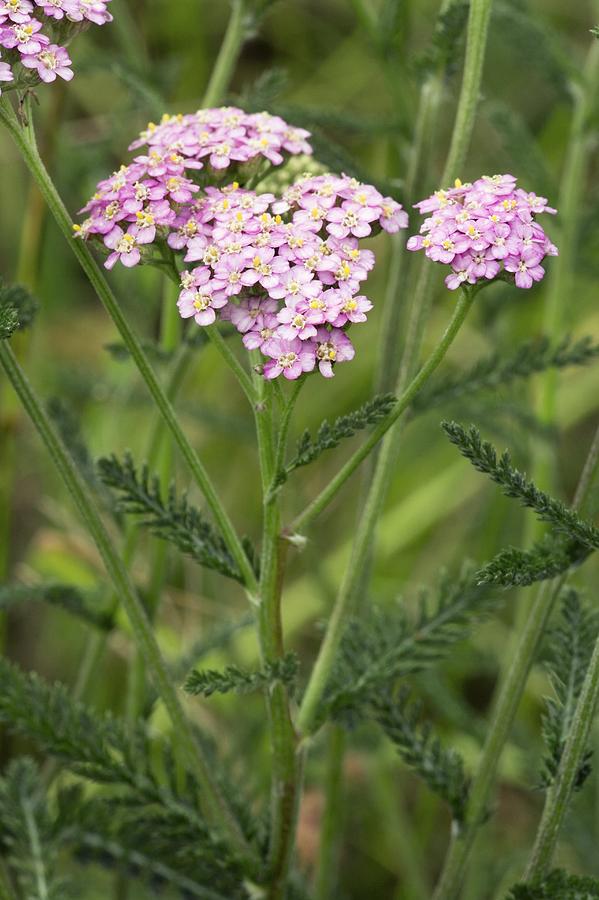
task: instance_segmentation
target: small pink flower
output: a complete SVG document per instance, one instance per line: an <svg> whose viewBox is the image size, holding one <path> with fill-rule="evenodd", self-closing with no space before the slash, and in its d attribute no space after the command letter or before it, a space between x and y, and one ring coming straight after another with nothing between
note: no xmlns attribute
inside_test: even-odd
<svg viewBox="0 0 599 900"><path fill-rule="evenodd" d="M367 237L372 231L371 224L378 216L378 212L368 207L363 207L355 203L344 201L341 207L336 207L328 211L326 218L328 223L326 227L328 232L338 239L346 238L350 234L359 238Z"/></svg>
<svg viewBox="0 0 599 900"><path fill-rule="evenodd" d="M36 54L41 52L49 43L49 38L43 34L39 34L42 27L42 23L35 19L30 18L22 23L16 23L0 28L0 45L7 49L17 49L20 54L25 57L31 54ZM26 64L24 59L22 59L23 64Z"/></svg>
<svg viewBox="0 0 599 900"><path fill-rule="evenodd" d="M107 9L107 4L111 0L75 0L73 10L68 12L68 17L74 21L79 21L86 19L98 25L102 25L112 21L112 16Z"/></svg>
<svg viewBox="0 0 599 900"><path fill-rule="evenodd" d="M401 229L407 228L409 221L407 212L402 207L402 206L391 198L387 197L383 200L379 221L382 228L388 233L392 234L396 233Z"/></svg>
<svg viewBox="0 0 599 900"><path fill-rule="evenodd" d="M271 380L282 374L286 379L291 380L299 378L303 373L313 371L316 361L314 345L310 342L303 342L297 339L293 340L287 340L275 337L268 344L267 354L270 358L264 365L264 378Z"/></svg>
<svg viewBox="0 0 599 900"><path fill-rule="evenodd" d="M33 10L33 6L30 0L0 0L0 22L4 22L7 18L14 23L25 23L29 21Z"/></svg>
<svg viewBox="0 0 599 900"><path fill-rule="evenodd" d="M320 372L325 378L334 377L333 364L353 359L355 352L354 347L344 331L334 328L330 331L325 328L319 328L317 334L316 358Z"/></svg>
<svg viewBox="0 0 599 900"><path fill-rule="evenodd" d="M315 326L311 324L307 316L303 314L294 306L285 306L277 313L277 318L280 324L279 333L285 340L294 340L296 337L303 341L316 336L317 330Z"/></svg>
<svg viewBox="0 0 599 900"><path fill-rule="evenodd" d="M104 264L107 269L112 269L116 262L119 261L126 267L132 267L136 265L140 262L141 256L139 245L145 243L144 237L138 234L138 229L134 226L130 226L126 234L119 226L115 226L104 238L104 244L113 251L106 260Z"/></svg>
<svg viewBox="0 0 599 900"><path fill-rule="evenodd" d="M356 296L349 294L342 299L339 309L339 314L332 323L336 327L341 327L350 322L354 324L359 323L364 323L367 319L367 313L373 308L372 304L368 298L362 295Z"/></svg>
<svg viewBox="0 0 599 900"><path fill-rule="evenodd" d="M263 316L276 313L277 309L277 301L270 299L265 299L257 297L252 297L243 299L236 305L231 306L229 318L238 331L244 333L255 329L256 325Z"/></svg>
<svg viewBox="0 0 599 900"><path fill-rule="evenodd" d="M177 304L181 318L194 318L198 325L205 326L213 324L216 319L216 310L226 307L227 297L214 293L213 286L210 282L210 271L206 268L198 268L181 281L185 285L179 296Z"/></svg>
<svg viewBox="0 0 599 900"><path fill-rule="evenodd" d="M49 17L59 20L63 18L66 13L70 18L77 13L77 5L76 0L35 0L36 5L41 8L42 12Z"/></svg>
<svg viewBox="0 0 599 900"><path fill-rule="evenodd" d="M514 273L515 283L517 287L527 289L531 287L535 281L540 281L544 275L544 270L540 264L544 255L535 249L529 248L524 251L521 257L507 257L504 262L505 268L508 272Z"/></svg>
<svg viewBox="0 0 599 900"><path fill-rule="evenodd" d="M65 49L56 45L50 44L39 52L32 56L28 55L23 56L21 61L24 66L29 68L36 69L41 80L46 83L51 83L59 76L66 81L70 81L73 77L73 72L70 67L71 63L70 57Z"/></svg>
<svg viewBox="0 0 599 900"><path fill-rule="evenodd" d="M322 289L322 285L318 280L314 280L314 276L303 267L299 266L293 266L289 271L282 276L279 285L269 291L270 296L276 299L283 299L291 301L297 300L301 298L308 299L312 297L318 296Z"/></svg>

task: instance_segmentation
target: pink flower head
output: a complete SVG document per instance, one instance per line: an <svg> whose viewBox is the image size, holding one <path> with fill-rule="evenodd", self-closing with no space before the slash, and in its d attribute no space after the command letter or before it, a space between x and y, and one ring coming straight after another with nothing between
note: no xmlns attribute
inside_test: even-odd
<svg viewBox="0 0 599 900"><path fill-rule="evenodd" d="M312 371L316 365L315 346L310 342L303 342L298 339L291 340L275 337L268 344L267 354L269 358L264 365L264 378L271 380L282 374L287 380L294 380L298 378L304 373Z"/></svg>
<svg viewBox="0 0 599 900"><path fill-rule="evenodd" d="M24 66L29 68L36 69L41 80L46 83L51 83L59 76L66 81L70 81L73 77L73 72L71 68L71 60L66 50L58 45L50 44L34 55L27 55L23 56L21 61Z"/></svg>
<svg viewBox="0 0 599 900"><path fill-rule="evenodd" d="M555 255L557 250L534 217L541 212L555 212L544 198L517 188L515 176L509 175L484 176L471 184L463 184L457 180L453 188L436 192L428 199L416 204L420 211L433 213L422 224L419 235L412 236L406 245L409 250L424 250L429 259L451 265L453 273L445 279L446 286L453 291L462 284L495 279L503 270L513 274L516 287L527 288L544 276L544 270L540 263L546 255Z"/></svg>

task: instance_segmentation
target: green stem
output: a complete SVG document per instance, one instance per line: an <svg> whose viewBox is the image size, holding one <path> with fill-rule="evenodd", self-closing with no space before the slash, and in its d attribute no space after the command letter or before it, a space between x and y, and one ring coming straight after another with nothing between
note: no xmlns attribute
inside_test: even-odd
<svg viewBox="0 0 599 900"><path fill-rule="evenodd" d="M342 806L343 796L343 768L342 764L346 745L346 733L340 726L334 724L329 727L326 755L326 771L324 788L325 804L319 839L319 847L314 894L315 900L328 900L335 896L338 885L339 857L343 812Z"/></svg>
<svg viewBox="0 0 599 900"><path fill-rule="evenodd" d="M210 340L222 358L234 374L241 388L252 406L256 403L256 393L250 377L244 368L241 363L219 331L217 325L212 325L205 328Z"/></svg>
<svg viewBox="0 0 599 900"><path fill-rule="evenodd" d="M442 360L462 325L476 292L473 288L463 292L457 303L452 319L441 339L431 355L400 396L392 410L377 426L317 497L296 517L288 530L292 532L300 531L313 521L333 499L353 473L368 456L379 442L398 420L422 387L434 372Z"/></svg>
<svg viewBox="0 0 599 900"><path fill-rule="evenodd" d="M375 382L377 392L389 391L396 382L399 366L399 339L402 316L402 301L409 269L403 234L399 233L393 236L390 267L385 294L381 327L381 348ZM444 67L438 67L423 83L421 87L408 169L405 181L405 205L408 209L415 197L417 187L421 180L420 173L427 170L439 120L439 107L443 89ZM443 0L438 15L443 14L452 0Z"/></svg>
<svg viewBox="0 0 599 900"><path fill-rule="evenodd" d="M72 497L97 547L109 576L127 614L136 644L140 649L173 725L174 731L187 763L196 774L201 787L203 807L210 820L219 825L230 840L244 855L248 855L248 848L237 822L213 778L211 764L205 759L181 706L143 606L130 581L129 576L111 541L86 484L75 465L21 369L12 351L6 342L0 342L0 363L13 386Z"/></svg>
<svg viewBox="0 0 599 900"><path fill-rule="evenodd" d="M500 757L520 702L539 643L558 596L567 578L565 573L559 579L541 584L507 667L502 676L493 706L493 712L476 774L471 784L466 813L466 826L453 833L442 873L433 900L454 900L458 895L470 853L479 827L485 821L488 801L495 779ZM599 429L591 446L575 496L573 506L578 507L584 504L593 482L599 455Z"/></svg>
<svg viewBox="0 0 599 900"><path fill-rule="evenodd" d="M267 696L272 756L271 801L271 831L268 858L268 900L282 900L285 895L287 877L293 849L303 762L297 750L297 738L291 718L288 693L284 685L277 682ZM281 617L281 597L288 544L280 536L281 524L278 498L269 503L268 495L274 472L273 424L272 413L272 387L260 375L254 375L257 397L255 412L263 493L263 527L258 631L261 655L264 662L282 658L284 654L283 631Z"/></svg>
<svg viewBox="0 0 599 900"><path fill-rule="evenodd" d="M240 51L248 32L248 24L244 0L233 0L231 14L221 47L202 101L203 107L210 107L220 102L228 86L234 70Z"/></svg>
<svg viewBox="0 0 599 900"><path fill-rule="evenodd" d="M8 129L38 185L50 210L98 296L114 322L144 381L175 440L219 527L230 551L244 577L247 589L251 592L257 588L256 580L249 561L238 536L199 457L192 447L176 418L174 411L151 366L137 336L131 328L107 282L87 246L82 240L73 240L71 219L39 155L32 132L21 127L12 108L4 96L0 101L0 118Z"/></svg>
<svg viewBox="0 0 599 900"><path fill-rule="evenodd" d="M301 734L308 735L313 731L320 702L331 672L353 598L353 584L359 575L370 545L369 541L379 516L381 503L388 475L388 460L393 448L390 441L386 441L377 463L371 488L359 522L348 567L345 573L320 651L306 689L298 717L298 727ZM389 416L375 428L371 435L332 481L330 485L294 524L295 528L303 526L328 503L359 464L404 412L418 392L440 364L464 322L476 294L475 288L462 291L449 325L433 352L401 396Z"/></svg>
<svg viewBox="0 0 599 900"><path fill-rule="evenodd" d="M278 439L276 445L276 449L273 468L273 479L276 479L279 473L284 470L287 444L292 415L295 407L296 402L302 387L305 382L304 376L296 380L289 397L285 402L283 409L283 413L278 427ZM277 495L277 489L272 487L272 481L265 499L267 503L272 503Z"/></svg>
<svg viewBox="0 0 599 900"><path fill-rule="evenodd" d="M181 340L182 322L176 305L177 289L169 278L165 278L163 285L162 310L160 330L160 347L168 353L174 353ZM143 657L140 652L136 652L129 666L127 679L126 720L132 728L137 721L144 704L145 694L145 667ZM160 602L165 579L168 556L168 544L157 539L152 553L150 575L147 588L147 608L150 619L154 621ZM172 442L165 440L165 434L155 447L155 458L150 461L153 468L156 463L158 477L161 485L166 486L171 480L173 469L173 449ZM136 550L141 529L137 527L129 533L125 548L125 553L132 562Z"/></svg>
<svg viewBox="0 0 599 900"><path fill-rule="evenodd" d="M460 170L464 164L471 141L479 98L492 4L492 0L470 0L466 51L460 96L450 146L441 181L443 187L449 184L460 175Z"/></svg>

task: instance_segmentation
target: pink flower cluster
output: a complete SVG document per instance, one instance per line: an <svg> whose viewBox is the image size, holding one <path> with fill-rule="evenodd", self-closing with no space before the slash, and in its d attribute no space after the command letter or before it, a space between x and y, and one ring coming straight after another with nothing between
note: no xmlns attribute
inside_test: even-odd
<svg viewBox="0 0 599 900"><path fill-rule="evenodd" d="M90 216L77 230L78 236L99 238L110 252L104 265L111 269L118 260L128 268L152 257L154 244L162 262L170 253L190 265L181 272L180 315L205 326L220 318L233 322L248 350L259 350L265 358L264 377L271 379L281 375L292 380L317 367L325 377L332 377L335 363L353 359L354 348L346 332L351 325L365 321L372 305L359 289L374 264L373 251L361 249L358 241L383 229L391 233L407 226L407 215L398 203L348 176L305 175L286 190L281 197L240 187L228 171L228 185L200 187L206 173L213 182L231 167L239 178L257 170L256 163L280 164L288 155L311 152L306 131L289 127L281 118L264 113L249 115L233 107L164 118L159 126L150 125L131 149L149 143L149 150L99 184L97 192L84 209Z"/></svg>
<svg viewBox="0 0 599 900"><path fill-rule="evenodd" d="M36 78L47 83L55 81L58 76L68 81L72 79L71 60L66 49L54 42L55 32L59 27L65 35L64 23L72 23L73 33L88 22L101 25L113 19L107 8L108 0L0 0L0 45L2 55L9 61L0 61L0 82L10 82L19 79L15 75L15 67L19 64L35 73Z"/></svg>
<svg viewBox="0 0 599 900"><path fill-rule="evenodd" d="M545 273L541 264L547 255L557 255L557 249L534 218L541 212L555 213L544 198L517 188L515 176L507 174L481 177L472 183L464 184L457 180L453 188L436 192L429 198L414 205L423 213L432 213L421 226L420 234L409 239L407 245L408 250L423 250L430 259L452 266L452 273L446 277L445 283L449 289L454 290L464 283L474 284L480 281L494 279L503 271L512 274L517 288L530 288L534 282L542 279Z"/></svg>

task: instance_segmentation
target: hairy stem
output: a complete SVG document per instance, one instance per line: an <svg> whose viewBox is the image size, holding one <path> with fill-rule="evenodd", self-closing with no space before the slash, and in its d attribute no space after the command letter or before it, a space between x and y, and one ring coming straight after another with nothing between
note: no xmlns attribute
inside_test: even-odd
<svg viewBox="0 0 599 900"><path fill-rule="evenodd" d="M254 375L254 384L258 398L255 408L263 497L263 525L258 632L262 661L272 661L284 657L284 647L281 614L281 598L288 544L280 536L281 525L279 499L269 500L269 491L274 472L275 454L273 440L272 387L260 375ZM293 848L302 772L302 759L297 750L297 738L291 717L288 692L285 685L277 682L267 696L272 758L271 799L271 830L268 857L268 876L267 900L280 900L284 897Z"/></svg>
<svg viewBox="0 0 599 900"><path fill-rule="evenodd" d="M389 455L393 451L390 442L385 441L376 467L372 484L358 525L350 559L328 625L327 630L305 692L298 718L298 728L303 735L308 735L313 731L320 702L331 672L353 598L354 582L359 576L370 545L369 541L379 516L381 503L388 474ZM476 289L467 289L462 292L449 325L433 352L401 396L389 417L381 422L351 460L358 458L362 461L405 410L442 361L465 320L476 293ZM335 493L356 467L347 464L333 481ZM314 516L304 514L306 520Z"/></svg>
<svg viewBox="0 0 599 900"><path fill-rule="evenodd" d="M196 774L202 789L203 809L210 820L219 825L234 845L247 857L248 848L236 820L222 795L213 777L210 764L204 757L181 706L143 606L131 583L126 569L114 547L87 486L26 378L7 342L0 342L0 362L72 497L97 547L114 588L119 597L130 622L134 639L144 656L146 664L171 720L174 731L187 763Z"/></svg>
<svg viewBox="0 0 599 900"><path fill-rule="evenodd" d="M539 643L557 598L567 578L567 573L559 578L542 584L539 588L512 655L500 679L493 706L493 712L475 777L471 785L466 812L465 827L453 833L442 873L433 900L454 900L458 895L470 854L479 828L487 814L487 806L496 775L500 757L518 708ZM573 503L575 507L583 506L589 493L599 456L599 429L592 443Z"/></svg>
<svg viewBox="0 0 599 900"><path fill-rule="evenodd" d="M240 51L247 36L248 26L245 0L233 0L231 14L225 35L208 84L203 97L203 106L210 107L220 102L227 88L233 73Z"/></svg>
<svg viewBox="0 0 599 900"><path fill-rule="evenodd" d="M387 281L381 326L381 349L375 381L375 389L377 393L391 390L396 381L399 368L399 338L402 316L402 292L406 287L409 268L405 245L405 238L401 232L393 236L389 274ZM407 174L405 180L404 204L407 208L413 202L420 180L420 173L426 171L437 130L439 107L443 89L444 67L440 66L427 77L421 87ZM442 14L452 0L443 0L438 15Z"/></svg>
<svg viewBox="0 0 599 900"><path fill-rule="evenodd" d="M244 577L247 589L251 591L256 588L256 580L249 561L238 536L199 457L183 432L168 398L159 383L136 334L131 328L107 282L85 243L72 237L72 224L67 211L39 155L32 132L32 128L22 128L14 112L5 98L0 98L0 119L4 122L40 188L45 200L57 223L102 303L114 322L160 412L173 436L221 531L231 553Z"/></svg>

